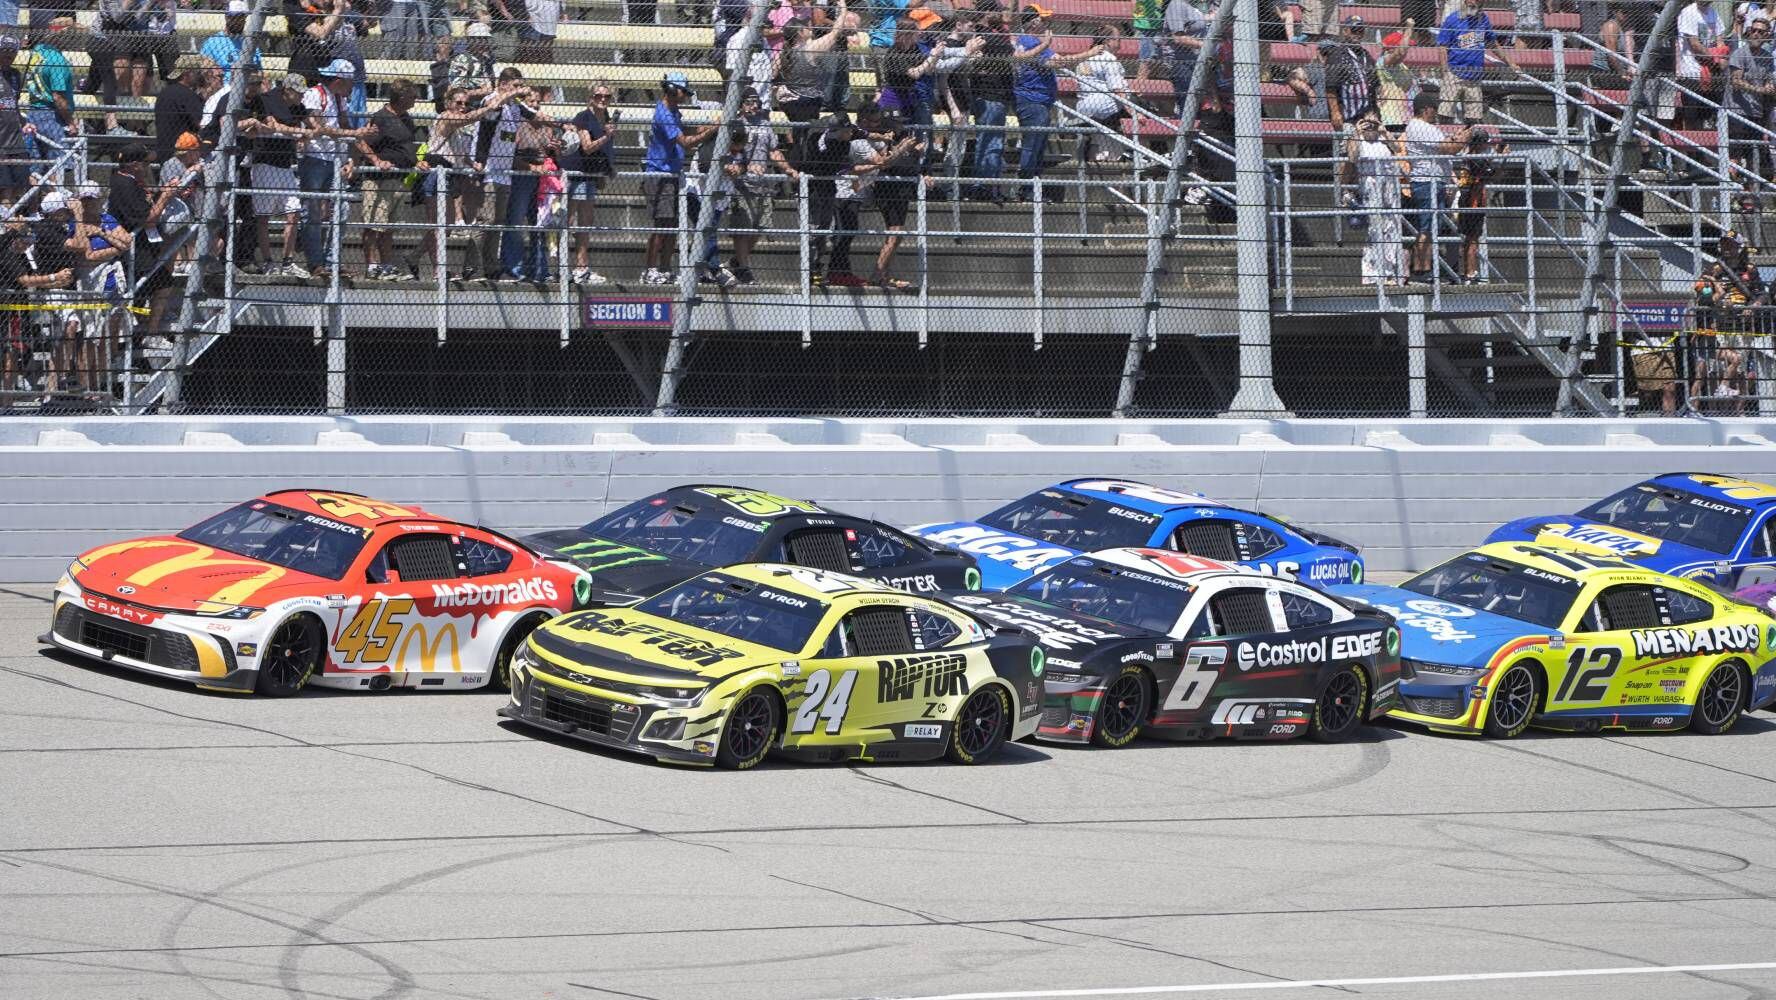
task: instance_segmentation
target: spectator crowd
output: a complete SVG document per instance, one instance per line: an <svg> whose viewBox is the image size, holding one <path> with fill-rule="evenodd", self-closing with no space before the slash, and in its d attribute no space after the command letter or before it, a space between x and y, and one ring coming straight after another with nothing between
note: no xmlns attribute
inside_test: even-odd
<svg viewBox="0 0 1776 1000"><path fill-rule="evenodd" d="M673 16L705 19L713 35L707 66L742 85L735 115L722 121L707 72L687 62L563 85L582 50L558 41L562 26L597 5L584 0L277 0L278 27L243 61L248 0L93 0L1 7L0 194L7 221L0 285L20 309L6 314L0 391L115 392L124 353L146 366L167 350L181 288L224 259L245 280L429 282L445 268L454 280L674 286L683 275L720 289L759 283L754 254L765 234L799 228L804 196L811 286L913 290L897 256L919 202L957 198L993 205L1081 196L1049 172L1057 160L1112 166L1143 156L1144 131L1123 126L1173 109L1206 59L1202 129L1231 136L1231 41L1206 45L1215 0L1133 0L1128 21L1057 30L1057 11L1030 0L775 0L751 49L744 0L680 4ZM1451 236L1454 281L1485 282L1480 243L1503 144L1481 120L1527 53L1546 47L1545 14L1576 13L1593 49L1591 87L1622 90L1650 36L1657 5L1622 0L1510 0L1510 32L1475 0L1403 0L1400 25L1376 30L1332 0L1259 0L1261 39L1306 46L1312 57L1271 68L1272 104L1330 126L1318 145L1335 159L1351 226L1365 231L1360 280L1385 286L1428 280L1438 264L1432 233ZM1675 38L1653 53L1647 108L1670 129L1714 129L1714 101L1727 106L1736 154L1770 164L1764 130L1776 109L1776 64L1766 6L1691 1L1680 11ZM597 205L617 185L640 194L634 262L615 275L602 237L624 224ZM198 227L209 191L233 207L234 233L213 236ZM73 137L88 136L93 182L75 176L62 156ZM222 30L201 39L179 33L180 18L202 11L222 14ZM614 1L631 27L669 17L649 0ZM240 142L235 176L216 178L227 124ZM370 77L369 57L425 68L407 78ZM624 120L618 102L646 95L653 109ZM1227 164L1198 160L1200 177L1230 177ZM1427 47L1439 53L1434 66L1408 56ZM237 73L243 100L230 112Z"/></svg>

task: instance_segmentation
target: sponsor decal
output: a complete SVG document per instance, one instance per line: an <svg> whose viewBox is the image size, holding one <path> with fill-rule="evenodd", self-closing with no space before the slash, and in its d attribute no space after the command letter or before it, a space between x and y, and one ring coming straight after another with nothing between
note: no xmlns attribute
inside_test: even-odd
<svg viewBox="0 0 1776 1000"><path fill-rule="evenodd" d="M1337 583L1350 582L1354 564L1343 560L1332 562L1322 561L1311 564L1306 578L1311 582Z"/></svg>
<svg viewBox="0 0 1776 1000"><path fill-rule="evenodd" d="M1525 576L1551 582L1563 586L1570 585L1570 579L1566 577L1529 566L1524 566L1519 569Z"/></svg>
<svg viewBox="0 0 1776 1000"><path fill-rule="evenodd" d="M1283 735L1293 735L1297 730L1297 725L1293 724L1274 724L1269 727L1268 735L1278 736Z"/></svg>
<svg viewBox="0 0 1776 1000"><path fill-rule="evenodd" d="M1039 646L1032 648L1030 658L1030 669L1033 677L1039 678L1043 676L1045 668L1045 653Z"/></svg>
<svg viewBox="0 0 1776 1000"><path fill-rule="evenodd" d="M163 613L121 602L112 601L95 595L82 593L82 601L88 609L95 612L127 621L146 624L155 622L163 618Z"/></svg>
<svg viewBox="0 0 1776 1000"><path fill-rule="evenodd" d="M1159 659L1168 659L1173 658L1175 654L1173 643L1158 643L1155 647L1155 656Z"/></svg>
<svg viewBox="0 0 1776 1000"><path fill-rule="evenodd" d="M965 570L964 581L965 589L972 591L978 591L981 586L981 575L977 567L971 566Z"/></svg>
<svg viewBox="0 0 1776 1000"><path fill-rule="evenodd" d="M905 737L911 739L937 739L942 736L942 725L930 724L908 724L905 728Z"/></svg>
<svg viewBox="0 0 1776 1000"><path fill-rule="evenodd" d="M1400 643L1400 634L1396 628L1391 627L1386 630L1385 637L1385 642L1388 655L1393 656L1398 654Z"/></svg>
<svg viewBox="0 0 1776 1000"><path fill-rule="evenodd" d="M741 657L740 651L716 646L707 641L644 622L632 620L598 611L582 611L558 619L554 626L566 630L624 637L639 637L642 643L656 648L667 655L706 667Z"/></svg>
<svg viewBox="0 0 1776 1000"><path fill-rule="evenodd" d="M241 642L236 644L237 655L243 658L251 658L257 656L258 652L258 643L253 643Z"/></svg>
<svg viewBox="0 0 1776 1000"><path fill-rule="evenodd" d="M137 589L131 586L125 585L116 588L116 592L120 595L128 596L134 594Z"/></svg>
<svg viewBox="0 0 1776 1000"><path fill-rule="evenodd" d="M787 677L799 676L802 671L802 667L799 661L786 661L781 666L782 674Z"/></svg>
<svg viewBox="0 0 1776 1000"><path fill-rule="evenodd" d="M1024 628L1036 634L1042 643L1064 650L1087 645L1099 640L1116 638L1116 634L1089 626L1072 619L1056 616L1017 602L995 600L986 596L958 595L954 601L986 619Z"/></svg>
<svg viewBox="0 0 1776 1000"><path fill-rule="evenodd" d="M1476 613L1472 610L1461 606L1428 599L1416 599L1405 602L1405 607L1369 600L1370 605L1393 615L1400 626L1416 628L1425 631L1430 638L1439 641L1458 641L1476 638L1475 634L1467 631L1452 622L1450 618L1470 617Z"/></svg>
<svg viewBox="0 0 1776 1000"><path fill-rule="evenodd" d="M1147 525L1152 525L1159 521L1159 517L1130 510L1116 506L1109 506L1106 512L1112 515L1128 519Z"/></svg>
<svg viewBox="0 0 1776 1000"><path fill-rule="evenodd" d="M1596 525L1553 523L1544 526L1537 536L1538 541L1549 537L1562 539L1580 546L1623 556L1654 554L1659 550L1660 540L1651 537L1628 533Z"/></svg>
<svg viewBox="0 0 1776 1000"><path fill-rule="evenodd" d="M1236 657L1240 671L1245 672L1257 668L1279 667L1372 657L1382 649L1383 633L1379 631L1365 634L1322 636L1313 639L1278 642L1240 642L1237 648Z"/></svg>
<svg viewBox="0 0 1776 1000"><path fill-rule="evenodd" d="M1065 728L1069 731L1084 732L1088 731L1091 725L1091 716L1083 714L1073 714Z"/></svg>
<svg viewBox="0 0 1776 1000"><path fill-rule="evenodd" d="M432 584L432 597L436 608L466 608L484 605L501 605L518 604L535 601L558 601L557 589L552 581L541 578L530 578L503 584L482 584L467 583L454 585Z"/></svg>
<svg viewBox="0 0 1776 1000"><path fill-rule="evenodd" d="M442 530L439 525L431 524L414 524L404 523L397 526L403 532L438 532Z"/></svg>
<svg viewBox="0 0 1776 1000"><path fill-rule="evenodd" d="M1548 649L1556 651L1565 649L1566 645L1564 635L1553 635L1549 637L1547 645Z"/></svg>
<svg viewBox="0 0 1776 1000"><path fill-rule="evenodd" d="M1064 560L1076 554L1071 550L1043 544L1033 539L976 525L962 525L924 536L931 542L956 548L960 551L993 559L1025 572L1033 572Z"/></svg>
<svg viewBox="0 0 1776 1000"><path fill-rule="evenodd" d="M812 514L825 513L820 507L809 501L790 498L764 491L719 487L698 488L695 492L712 497L745 514L764 517L794 512Z"/></svg>
<svg viewBox="0 0 1776 1000"><path fill-rule="evenodd" d="M1684 655L1702 655L1733 651L1756 651L1762 642L1758 625L1736 624L1692 629L1680 627L1668 627L1632 630L1636 657Z"/></svg>
<svg viewBox="0 0 1776 1000"><path fill-rule="evenodd" d="M731 516L723 516L722 523L748 530L761 533L767 530L768 526L762 523L746 520Z"/></svg>
<svg viewBox="0 0 1776 1000"><path fill-rule="evenodd" d="M363 497L325 492L309 492L308 496L324 512L336 518L360 517L373 521L385 518L399 518L420 516L415 511ZM367 531L339 524L340 529L356 534L367 534ZM311 519L311 523L325 524L325 519Z"/></svg>
<svg viewBox="0 0 1776 1000"><path fill-rule="evenodd" d="M754 590L751 596L799 609L807 609L813 605L810 601L768 588L760 587Z"/></svg>
<svg viewBox="0 0 1776 1000"><path fill-rule="evenodd" d="M883 704L917 697L930 698L945 698L968 694L969 687L966 677L967 661L965 656L958 654L934 654L878 660L878 701Z"/></svg>
<svg viewBox="0 0 1776 1000"><path fill-rule="evenodd" d="M1247 726L1269 718L1274 723L1293 722L1300 723L1305 722L1313 702L1306 699L1272 700L1258 701L1231 699L1218 703L1211 718L1211 724L1218 725Z"/></svg>
<svg viewBox="0 0 1776 1000"><path fill-rule="evenodd" d="M1061 657L1050 657L1045 661L1045 666L1050 666L1066 670L1077 670L1082 669L1082 663L1076 660L1060 658Z"/></svg>
<svg viewBox="0 0 1776 1000"><path fill-rule="evenodd" d="M932 573L908 576L883 578L882 582L893 588L915 593L932 592L940 589Z"/></svg>
<svg viewBox="0 0 1776 1000"><path fill-rule="evenodd" d="M666 557L634 547L601 539L591 539L558 548L561 555L568 557L579 568L594 573L632 564L645 562L666 561Z"/></svg>
<svg viewBox="0 0 1776 1000"><path fill-rule="evenodd" d="M1684 681L1675 679L1665 679L1658 682L1661 691L1667 694L1673 694L1680 693L1684 685Z"/></svg>
<svg viewBox="0 0 1776 1000"><path fill-rule="evenodd" d="M1153 654L1145 650L1137 650L1126 654L1121 657L1118 662L1126 664L1132 662L1154 662L1155 658Z"/></svg>

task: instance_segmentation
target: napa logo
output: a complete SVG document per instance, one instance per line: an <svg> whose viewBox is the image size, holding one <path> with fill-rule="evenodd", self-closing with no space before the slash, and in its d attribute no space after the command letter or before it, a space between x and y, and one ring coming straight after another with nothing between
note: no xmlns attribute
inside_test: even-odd
<svg viewBox="0 0 1776 1000"><path fill-rule="evenodd" d="M1624 532L1596 525L1555 523L1544 526L1537 536L1538 543L1556 540L1578 547L1623 556L1651 555L1659 551L1660 540L1642 535Z"/></svg>

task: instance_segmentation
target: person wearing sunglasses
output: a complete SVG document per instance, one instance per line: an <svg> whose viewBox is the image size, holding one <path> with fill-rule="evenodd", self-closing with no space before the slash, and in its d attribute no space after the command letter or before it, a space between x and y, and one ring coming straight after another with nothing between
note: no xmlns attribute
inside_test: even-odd
<svg viewBox="0 0 1776 1000"><path fill-rule="evenodd" d="M1365 223L1367 242L1362 253L1361 280L1363 285L1399 286L1405 279L1400 188L1400 147L1397 139L1383 129L1378 113L1371 107L1357 122L1353 136L1348 139L1343 171L1345 183L1354 189L1346 198L1346 206L1353 210L1353 222L1360 220Z"/></svg>
<svg viewBox="0 0 1776 1000"><path fill-rule="evenodd" d="M586 107L573 118L565 136L565 150L558 164L566 174L569 205L569 224L573 229L574 263L572 279L576 284L595 285L606 283L606 279L589 267L589 259L595 200L599 186L615 176L615 151L617 111L612 107L615 91L601 80L589 87Z"/></svg>

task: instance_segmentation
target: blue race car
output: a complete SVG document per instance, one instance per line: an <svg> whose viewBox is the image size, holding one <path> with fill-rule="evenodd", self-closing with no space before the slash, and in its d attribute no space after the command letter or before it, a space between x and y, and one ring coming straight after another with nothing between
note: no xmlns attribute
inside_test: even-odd
<svg viewBox="0 0 1776 1000"><path fill-rule="evenodd" d="M1082 478L1037 491L973 521L930 524L909 529L927 541L979 557L982 589L1002 590L1081 553L1110 548L1146 547L1168 549L1314 583L1361 583L1364 563L1353 545L1263 514L1234 508L1202 496L1133 482Z"/></svg>
<svg viewBox="0 0 1776 1000"><path fill-rule="evenodd" d="M1776 487L1726 476L1695 473L1670 473L1633 485L1574 514L1542 515L1516 519L1494 530L1485 541L1531 541L1616 558L1671 575L1706 580L1729 589L1776 578Z"/></svg>

